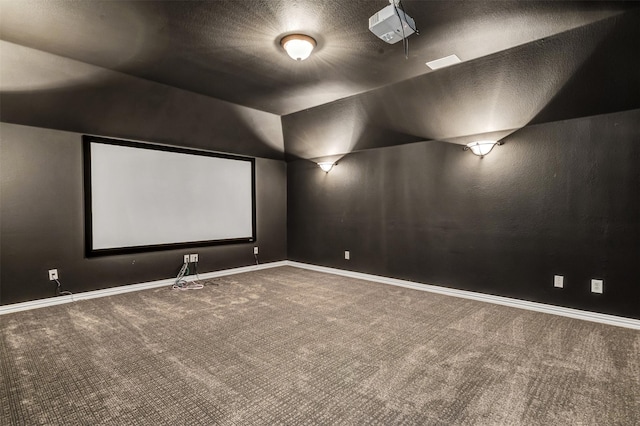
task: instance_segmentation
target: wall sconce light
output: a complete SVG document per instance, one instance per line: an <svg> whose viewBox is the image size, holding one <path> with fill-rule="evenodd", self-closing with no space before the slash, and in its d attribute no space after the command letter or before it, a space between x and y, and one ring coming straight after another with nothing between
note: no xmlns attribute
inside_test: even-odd
<svg viewBox="0 0 640 426"><path fill-rule="evenodd" d="M289 56L293 59L299 61L307 59L317 44L315 40L309 36L301 34L292 34L286 36L281 39L280 43Z"/></svg>
<svg viewBox="0 0 640 426"><path fill-rule="evenodd" d="M316 164L324 171L328 173L333 167L336 164L333 162L321 162Z"/></svg>
<svg viewBox="0 0 640 426"><path fill-rule="evenodd" d="M503 143L489 140L482 140L484 141L479 141L468 143L464 148L464 150L471 150L472 153L482 158L489 153L490 153L493 148L497 145L501 145Z"/></svg>

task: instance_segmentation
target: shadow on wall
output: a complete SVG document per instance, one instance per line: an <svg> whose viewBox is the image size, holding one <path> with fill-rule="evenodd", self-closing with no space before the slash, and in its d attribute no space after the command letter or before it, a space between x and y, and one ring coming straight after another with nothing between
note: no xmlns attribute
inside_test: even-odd
<svg viewBox="0 0 640 426"><path fill-rule="evenodd" d="M277 159L284 159L284 149L280 116L240 106L205 96L86 64L2 41L2 55L3 63L0 112L3 121L11 123L115 137L142 140L238 154ZM34 89L29 88L28 81L33 81Z"/></svg>
<svg viewBox="0 0 640 426"><path fill-rule="evenodd" d="M260 245L260 262L286 260L286 165L284 161L256 158L256 218L257 242L198 247L191 250L177 249L140 253L109 255L89 258L85 257L85 235L82 134L36 127L4 123L0 123L2 133L0 163L0 212L1 220L0 257L0 273L1 305L55 296L55 283L48 281L47 270L57 268L64 289L75 293L175 277L182 264L184 254L199 253L198 271L201 273L255 264L253 245ZM175 201L174 192L166 191L164 200L167 204Z"/></svg>
<svg viewBox="0 0 640 426"><path fill-rule="evenodd" d="M529 123L534 124L633 109L640 107L640 62L636 58L640 49L640 10L607 19L606 31L599 45L556 93L553 97Z"/></svg>
<svg viewBox="0 0 640 426"><path fill-rule="evenodd" d="M486 57L439 70L396 84L283 117L283 127L287 154L298 158L317 158L365 149L404 144L424 140L441 140L459 143L468 136L519 129L531 122L547 122L640 107L639 63L633 59L639 49L640 29L638 12L630 12Z"/></svg>
<svg viewBox="0 0 640 426"><path fill-rule="evenodd" d="M637 308L640 255L637 250L639 236L640 192L638 129L640 109L631 111L525 127L507 137L504 144L482 159L464 152L458 146L440 142L427 142L362 151L345 156L334 170L327 174L303 160L288 165L288 237L289 259L309 263L594 311L638 318ZM607 289L603 295L594 295L588 290L591 278L604 279ZM565 289L553 289L553 274L565 275ZM351 260L343 259L344 250L350 250Z"/></svg>

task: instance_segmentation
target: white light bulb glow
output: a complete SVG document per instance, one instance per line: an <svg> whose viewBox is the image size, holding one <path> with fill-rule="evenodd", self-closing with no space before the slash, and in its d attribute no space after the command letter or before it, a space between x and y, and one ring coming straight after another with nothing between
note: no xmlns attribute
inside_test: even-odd
<svg viewBox="0 0 640 426"><path fill-rule="evenodd" d="M308 36L299 34L293 34L282 38L281 45L292 59L300 61L308 58L316 45L316 41L312 38Z"/></svg>
<svg viewBox="0 0 640 426"><path fill-rule="evenodd" d="M334 165L334 163L332 162L321 162L316 164L324 171L328 173L332 168Z"/></svg>
<svg viewBox="0 0 640 426"><path fill-rule="evenodd" d="M494 147L499 142L486 140L484 141L478 141L470 143L466 145L466 149L471 149L472 153L478 156L482 157L488 154Z"/></svg>

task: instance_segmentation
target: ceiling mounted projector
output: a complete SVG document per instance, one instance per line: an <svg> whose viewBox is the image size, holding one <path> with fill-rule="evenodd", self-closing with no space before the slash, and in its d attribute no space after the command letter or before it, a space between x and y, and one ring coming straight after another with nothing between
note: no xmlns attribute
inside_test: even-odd
<svg viewBox="0 0 640 426"><path fill-rule="evenodd" d="M415 21L393 2L397 0L390 0L390 4L369 18L369 30L381 39L387 43L392 44L396 43L407 37L415 32Z"/></svg>

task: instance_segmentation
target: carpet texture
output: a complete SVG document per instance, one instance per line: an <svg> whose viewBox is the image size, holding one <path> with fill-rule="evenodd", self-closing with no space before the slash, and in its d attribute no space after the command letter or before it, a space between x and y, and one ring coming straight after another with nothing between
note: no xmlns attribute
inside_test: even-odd
<svg viewBox="0 0 640 426"><path fill-rule="evenodd" d="M329 424L333 425L640 425L640 332L544 314L379 284L289 267L282 267L214 279L203 290L177 291L164 288L78 302L0 316L0 424L5 425L121 425L275 425Z"/></svg>

